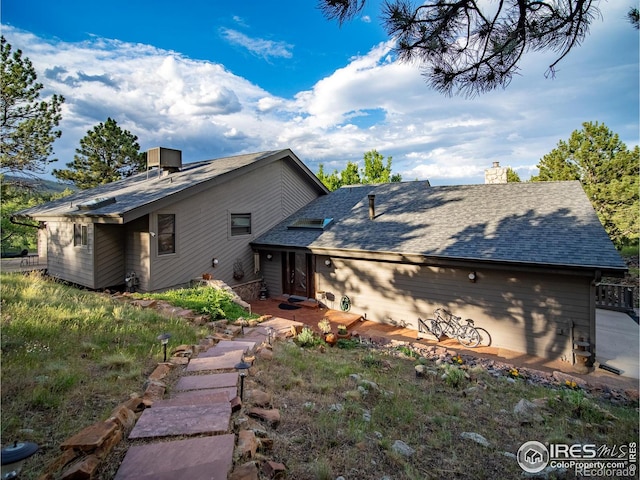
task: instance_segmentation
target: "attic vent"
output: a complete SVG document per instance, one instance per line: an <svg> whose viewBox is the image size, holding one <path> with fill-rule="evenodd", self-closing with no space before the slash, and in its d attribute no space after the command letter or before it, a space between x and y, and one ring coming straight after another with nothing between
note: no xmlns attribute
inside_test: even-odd
<svg viewBox="0 0 640 480"><path fill-rule="evenodd" d="M94 210L102 207L107 205L115 203L116 201L115 197L99 197L84 203L83 203L77 205L78 210Z"/></svg>
<svg viewBox="0 0 640 480"><path fill-rule="evenodd" d="M295 221L286 228L291 229L311 229L324 230L333 220L333 218L300 218Z"/></svg>

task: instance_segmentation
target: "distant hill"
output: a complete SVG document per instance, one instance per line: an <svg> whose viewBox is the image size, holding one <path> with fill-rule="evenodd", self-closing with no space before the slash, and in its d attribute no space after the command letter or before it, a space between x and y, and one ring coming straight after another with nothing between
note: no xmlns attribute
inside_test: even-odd
<svg viewBox="0 0 640 480"><path fill-rule="evenodd" d="M19 182L34 186L39 191L45 193L61 193L67 188L73 191L78 191L78 188L71 184L66 184L56 181L36 178L12 176L13 175L4 175L2 182L5 183L15 183Z"/></svg>

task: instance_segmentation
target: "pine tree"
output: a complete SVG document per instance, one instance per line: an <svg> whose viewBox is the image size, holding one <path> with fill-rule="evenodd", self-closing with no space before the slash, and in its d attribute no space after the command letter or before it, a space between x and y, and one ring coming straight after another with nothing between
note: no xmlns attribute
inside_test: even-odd
<svg viewBox="0 0 640 480"><path fill-rule="evenodd" d="M136 136L127 131L120 128L115 120L108 118L106 122L96 126L80 140L80 148L76 150L73 162L67 163L68 169L53 169L53 175L60 180L73 182L79 189L86 189L118 180L142 171L145 167L146 155L140 153Z"/></svg>
<svg viewBox="0 0 640 480"><path fill-rule="evenodd" d="M61 131L55 130L61 119L61 108L64 98L56 94L46 101L39 100L43 85L37 82L36 72L30 60L22 55L22 51L18 50L12 53L12 47L2 35L1 41L2 76L0 102L1 122L1 140L0 167L4 173L34 174L43 172L46 165L57 160L51 158L54 141L61 136Z"/></svg>
<svg viewBox="0 0 640 480"><path fill-rule="evenodd" d="M640 164L640 151L637 145L632 151L612 132L604 124L585 122L582 130L575 130L566 142L561 140L553 151L543 157L538 164L539 175L531 177L532 181L580 180L584 189L609 236L616 244L621 245L638 239L640 228L639 172Z"/></svg>

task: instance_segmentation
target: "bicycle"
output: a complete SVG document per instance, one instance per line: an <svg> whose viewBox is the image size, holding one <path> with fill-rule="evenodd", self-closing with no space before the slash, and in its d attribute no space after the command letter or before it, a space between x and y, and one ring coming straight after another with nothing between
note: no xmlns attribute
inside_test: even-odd
<svg viewBox="0 0 640 480"><path fill-rule="evenodd" d="M419 330L418 339L423 328L425 328L438 339L444 334L451 338L456 338L459 343L468 348L473 348L479 346L481 339L481 335L475 327L472 319L466 319L466 324L461 324L461 317L456 316L449 312L443 308L437 308L434 313L435 319L430 319L426 321L419 319L418 324Z"/></svg>

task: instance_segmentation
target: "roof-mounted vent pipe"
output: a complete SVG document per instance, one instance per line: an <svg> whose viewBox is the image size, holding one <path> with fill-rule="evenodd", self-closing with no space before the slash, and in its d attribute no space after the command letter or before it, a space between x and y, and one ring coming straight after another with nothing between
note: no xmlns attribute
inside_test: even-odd
<svg viewBox="0 0 640 480"><path fill-rule="evenodd" d="M369 205L369 217L372 221L375 217L375 194L370 194L368 195Z"/></svg>

